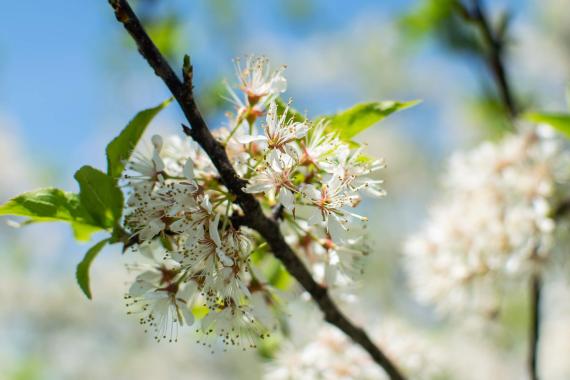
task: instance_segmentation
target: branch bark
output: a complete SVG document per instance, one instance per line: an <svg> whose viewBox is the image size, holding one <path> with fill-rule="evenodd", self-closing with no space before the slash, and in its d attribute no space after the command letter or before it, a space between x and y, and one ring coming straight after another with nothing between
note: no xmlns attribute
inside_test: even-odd
<svg viewBox="0 0 570 380"><path fill-rule="evenodd" d="M369 353L376 363L382 367L392 380L405 380L404 376L379 347L375 345L363 329L353 324L339 309L330 296L326 288L318 284L312 277L310 273L285 240L276 221L265 215L258 201L251 195L242 190L247 183L237 175L223 147L212 135L195 102L192 81L192 68L186 56L183 68L183 81L180 80L150 38L126 0L109 0L117 19L125 28L137 44L140 53L158 76L162 79L179 104L191 127L183 127L184 132L195 140L205 151L216 167L224 184L236 197L236 201L244 212L243 218L240 218L240 223L255 230L267 241L273 253L283 264L289 272L313 298L324 315L324 319L341 330Z"/></svg>
<svg viewBox="0 0 570 380"><path fill-rule="evenodd" d="M492 27L481 0L472 0L472 7L469 9L459 1L455 2L461 16L476 26L480 32L487 50L486 55L486 62L496 84L505 111L509 118L513 119L520 113L509 81L504 60L504 47L505 45L504 36L494 31Z"/></svg>
<svg viewBox="0 0 570 380"><path fill-rule="evenodd" d="M470 10L458 0L455 5L462 17L477 26L480 31L487 49L487 64L496 83L504 109L508 117L513 121L518 115L520 110L514 96L508 77L504 61L504 38L506 33L497 33L492 27L483 5L483 0L471 0L472 5ZM533 380L538 380L538 359L540 328L540 306L542 287L541 275L537 273L532 275L529 288L530 304L528 355L527 363L529 378ZM553 214L553 218L558 219L570 210L570 201L566 200L560 204Z"/></svg>
<svg viewBox="0 0 570 380"><path fill-rule="evenodd" d="M530 325L529 338L528 361L528 369L530 380L539 380L538 371L538 353L540 333L540 320L541 322L540 314L541 292L542 285L541 282L540 275L536 274L532 276L530 286Z"/></svg>

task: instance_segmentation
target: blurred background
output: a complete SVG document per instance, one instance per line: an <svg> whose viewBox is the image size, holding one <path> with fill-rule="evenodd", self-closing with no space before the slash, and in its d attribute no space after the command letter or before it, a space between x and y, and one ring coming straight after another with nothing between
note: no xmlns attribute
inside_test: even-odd
<svg viewBox="0 0 570 380"><path fill-rule="evenodd" d="M370 253L356 293L359 297L353 318L374 326L393 318L404 321L446 355L443 363L452 379L523 379L527 335L526 288L514 293L503 314L482 334L471 334L412 302L399 261L404 238L423 223L429 203L437 193L439 175L449 154L505 132L507 123L498 102L495 85L482 58L477 32L454 16L448 1L432 0L330 2L323 0L139 0L133 3L157 44L177 68L186 52L191 53L199 102L212 127L219 126L229 105L223 98L223 79L233 80L232 58L246 54L266 54L275 65L287 64L288 92L295 108L312 116L331 113L365 100L424 100L419 106L389 118L360 137L373 155L384 157L388 166L381 174L389 196L380 200L366 201L360 209L370 217ZM138 110L156 105L170 95L141 58L105 1L53 1L47 2L6 2L0 15L0 204L24 190L51 185L75 192L73 173L82 164L105 167L104 147ZM0 228L0 379L258 379L268 358L255 351L212 355L194 344L191 333L177 344L156 344L125 312L122 297L127 287L126 260L115 246L104 250L92 268L93 301L86 300L74 281L75 267L88 247L76 244L67 225L51 224L32 225L20 230L8 227L3 219ZM519 102L528 108L564 111L564 92L570 78L570 0L486 1L494 22L508 25L506 65ZM547 286L544 307L550 310L544 321L540 361L545 379L570 379L570 311L568 285L554 281ZM309 304L297 300L291 307L293 339L308 340L322 316ZM176 106L171 106L152 123L150 133L178 133L182 116Z"/></svg>

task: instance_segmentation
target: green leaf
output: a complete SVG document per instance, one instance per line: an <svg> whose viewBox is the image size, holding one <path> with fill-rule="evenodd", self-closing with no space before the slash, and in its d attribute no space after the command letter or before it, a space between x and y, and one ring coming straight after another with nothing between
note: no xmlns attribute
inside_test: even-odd
<svg viewBox="0 0 570 380"><path fill-rule="evenodd" d="M101 230L101 226L96 223L81 203L78 194L65 192L59 189L53 188L44 188L21 194L13 198L4 204L0 206L0 215L9 215L26 217L30 218L24 223L27 224L34 222L49 222L60 221L70 223L77 239L85 241L89 239L92 233Z"/></svg>
<svg viewBox="0 0 570 380"><path fill-rule="evenodd" d="M89 270L92 262L105 245L108 243L109 239L106 239L99 242L89 249L85 255L83 259L78 265L76 271L76 278L79 286L88 299L92 299L92 296L90 288L90 281Z"/></svg>
<svg viewBox="0 0 570 380"><path fill-rule="evenodd" d="M108 167L107 172L112 178L117 179L120 177L125 167L125 162L128 161L137 144L144 132L146 128L155 116L170 103L172 99L169 99L153 108L147 109L140 112L135 116L121 132L120 134L109 143L106 149L107 157L107 163Z"/></svg>
<svg viewBox="0 0 570 380"><path fill-rule="evenodd" d="M278 260L273 260L269 266L267 275L268 283L277 289L284 291L288 290L293 283L293 279L292 277L285 268Z"/></svg>
<svg viewBox="0 0 570 380"><path fill-rule="evenodd" d="M454 0L423 0L420 5L411 12L406 14L401 18L400 22L408 36L414 38L423 38L434 30L441 26L444 21L452 15L454 8Z"/></svg>
<svg viewBox="0 0 570 380"><path fill-rule="evenodd" d="M332 133L338 133L340 138L345 141L349 141L358 134L395 112L411 107L419 103L419 101L400 102L394 101L384 101L380 102L370 102L358 104L349 109L340 112L334 115L326 116L317 119L327 121L327 130Z"/></svg>
<svg viewBox="0 0 570 380"><path fill-rule="evenodd" d="M71 225L74 236L76 240L86 242L90 240L92 235L96 232L101 231L103 228L100 226L87 225L83 224L73 223Z"/></svg>
<svg viewBox="0 0 570 380"><path fill-rule="evenodd" d="M183 29L181 27L181 20L175 12L174 14L166 15L162 17L158 17L154 20L150 21L145 24L148 33L159 50L163 54L170 59L175 59L177 54L185 48Z"/></svg>
<svg viewBox="0 0 570 380"><path fill-rule="evenodd" d="M568 138L570 138L570 114L554 113L528 113L523 116L526 120L537 123L542 123L550 125L551 127L564 134Z"/></svg>
<svg viewBox="0 0 570 380"><path fill-rule="evenodd" d="M79 184L80 188L79 198L81 202L94 221L100 226L107 229L111 229L118 223L122 213L123 203L123 195L117 184L113 178L98 170L89 166L84 166L76 172L74 177Z"/></svg>

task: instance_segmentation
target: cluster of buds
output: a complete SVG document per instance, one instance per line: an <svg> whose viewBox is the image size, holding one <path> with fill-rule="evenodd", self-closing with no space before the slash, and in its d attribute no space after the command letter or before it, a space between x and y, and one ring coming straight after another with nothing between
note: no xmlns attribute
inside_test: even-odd
<svg viewBox="0 0 570 380"><path fill-rule="evenodd" d="M251 256L255 254L267 254L267 244L252 231L234 223L232 216L244 213L235 202L235 198L223 184L213 164L194 142L174 137L152 136L152 151L145 154L139 151L128 165L125 177L128 196L124 225L137 242L132 250L150 260L149 267L137 276L126 298L129 312L138 316L142 325L152 332L157 340L176 340L181 324L196 325L200 342L213 348L214 342L223 342L225 346L254 347L258 339L266 337L275 327L280 303L273 288ZM213 132L224 147L236 171L248 184L243 190L256 196L264 209L277 215L287 240L292 243L319 280L328 285L341 285L347 282L352 263L363 254L361 238L349 231L349 225L358 225L367 219L349 210L359 205L361 192L377 196L384 195L379 181L370 177L373 172L383 167L382 161L371 159L341 140L322 122L312 123L290 111L278 97L287 87L282 68L271 71L265 58L249 57L245 69L238 63L239 90L227 86L236 109L228 115L228 125Z"/></svg>

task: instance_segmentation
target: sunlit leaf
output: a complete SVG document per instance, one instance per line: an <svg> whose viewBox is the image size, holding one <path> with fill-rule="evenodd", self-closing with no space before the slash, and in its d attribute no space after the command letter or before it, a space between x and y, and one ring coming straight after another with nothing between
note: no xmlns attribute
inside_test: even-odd
<svg viewBox="0 0 570 380"><path fill-rule="evenodd" d="M318 120L324 120L327 124L327 129L332 133L337 133L342 140L349 141L358 134L395 112L411 107L419 103L419 101L397 102L399 101L383 101L381 102L370 102L358 104L348 109L333 115L318 118Z"/></svg>
<svg viewBox="0 0 570 380"><path fill-rule="evenodd" d="M570 138L570 114L554 113L529 113L525 115L525 119L537 123L543 123L548 125L565 135L568 138Z"/></svg>
<svg viewBox="0 0 570 380"><path fill-rule="evenodd" d="M102 226L96 226L76 223L72 223L71 225L74 236L76 240L81 241L89 241L94 233L102 230Z"/></svg>
<svg viewBox="0 0 570 380"><path fill-rule="evenodd" d="M81 203L78 194L65 192L59 189L53 188L44 188L21 194L13 198L4 204L0 206L0 215L9 215L26 217L30 218L24 223L37 222L49 222L60 221L70 223L77 239L85 241L89 239L92 233L102 229L102 228L90 215Z"/></svg>
<svg viewBox="0 0 570 380"><path fill-rule="evenodd" d="M414 7L412 11L404 15L401 20L401 24L409 35L416 38L423 37L437 28L452 14L455 0L422 0L419 6Z"/></svg>
<svg viewBox="0 0 570 380"><path fill-rule="evenodd" d="M175 58L177 54L181 52L184 46L183 39L184 35L182 32L182 24L178 16L174 14L164 17L149 23L146 23L147 32L163 55L169 58Z"/></svg>
<svg viewBox="0 0 570 380"><path fill-rule="evenodd" d="M116 179L120 177L125 167L125 162L128 161L138 142L149 124L155 116L171 102L171 98L155 107L141 111L135 116L121 132L120 134L109 143L106 149L108 166L107 173L112 177Z"/></svg>
<svg viewBox="0 0 570 380"><path fill-rule="evenodd" d="M113 228L120 218L122 213L123 203L123 195L113 178L102 172L90 166L84 166L75 173L75 178L79 184L80 188L79 198L82 204L98 226L106 228Z"/></svg>
<svg viewBox="0 0 570 380"><path fill-rule="evenodd" d="M76 278L79 286L85 295L90 299L92 298L90 287L90 278L89 271L91 264L97 255L108 242L110 239L106 239L99 242L89 249L85 255L83 259L78 265L76 271Z"/></svg>
<svg viewBox="0 0 570 380"><path fill-rule="evenodd" d="M400 24L402 27L403 35L414 41L418 41L434 35L446 48L452 51L470 54L479 54L481 50L480 38L478 35L478 30L469 23L465 22L465 18L458 13L457 0L421 0L419 7L413 7L411 12L409 12L400 19ZM509 18L507 13L501 17L496 32L506 36Z"/></svg>
<svg viewBox="0 0 570 380"><path fill-rule="evenodd" d="M267 275L268 283L272 285L274 288L285 291L293 284L293 279L292 277L278 260L273 260L270 266L267 271Z"/></svg>

